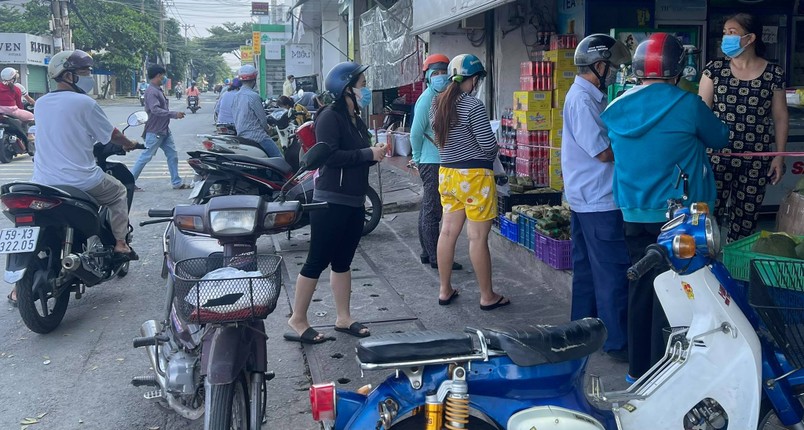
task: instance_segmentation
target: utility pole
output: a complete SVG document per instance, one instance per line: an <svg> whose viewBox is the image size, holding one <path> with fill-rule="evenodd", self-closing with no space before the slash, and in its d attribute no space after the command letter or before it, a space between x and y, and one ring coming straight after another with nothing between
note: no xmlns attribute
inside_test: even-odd
<svg viewBox="0 0 804 430"><path fill-rule="evenodd" d="M184 30L185 44L186 46L188 43L188 29L196 27L193 25L187 24L183 24L181 25Z"/></svg>
<svg viewBox="0 0 804 430"><path fill-rule="evenodd" d="M67 50L72 49L71 32L69 24L68 1L62 0L51 0L52 28L52 35L54 39L54 51L57 53L63 50Z"/></svg>
<svg viewBox="0 0 804 430"><path fill-rule="evenodd" d="M164 64L164 61L162 59L162 52L164 52L164 11L165 13L164 6L164 0L159 0L159 34L160 56L160 63Z"/></svg>

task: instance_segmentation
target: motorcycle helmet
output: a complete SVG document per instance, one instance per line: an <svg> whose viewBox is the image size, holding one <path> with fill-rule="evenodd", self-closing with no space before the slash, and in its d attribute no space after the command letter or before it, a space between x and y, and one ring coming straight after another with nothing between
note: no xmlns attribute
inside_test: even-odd
<svg viewBox="0 0 804 430"><path fill-rule="evenodd" d="M359 75L366 71L369 66L351 62L342 62L333 67L327 75L325 79L325 89L330 92L335 100L340 99L347 87L355 83Z"/></svg>
<svg viewBox="0 0 804 430"><path fill-rule="evenodd" d="M232 79L230 87L230 89L239 89L242 85L242 83L240 79L236 77L237 78Z"/></svg>
<svg viewBox="0 0 804 430"><path fill-rule="evenodd" d="M5 67L0 73L0 80L7 83L13 81L18 75L17 70L11 67Z"/></svg>
<svg viewBox="0 0 804 430"><path fill-rule="evenodd" d="M249 81L256 80L258 73L256 68L253 65L247 64L240 68L238 72L238 76L241 82L245 81Z"/></svg>
<svg viewBox="0 0 804 430"><path fill-rule="evenodd" d="M91 68L94 63L92 57L82 50L75 50L73 51L61 51L52 57L48 66L48 74L49 78L58 81L62 73L66 71L73 71L84 68Z"/></svg>
<svg viewBox="0 0 804 430"><path fill-rule="evenodd" d="M447 70L447 67L450 62L449 58L445 55L441 54L432 54L426 58L423 64L422 71L424 74L429 70Z"/></svg>
<svg viewBox="0 0 804 430"><path fill-rule="evenodd" d="M479 74L481 78L486 77L486 71L480 59L476 56L472 54L460 54L453 58L448 65L448 73L449 79L455 82L460 83L466 78L472 77Z"/></svg>
<svg viewBox="0 0 804 430"><path fill-rule="evenodd" d="M590 66L600 61L603 61L613 66L618 67L631 61L631 56L627 47L621 42L616 40L610 36L603 34L593 34L581 40L576 48L574 56L574 62L576 66Z"/></svg>
<svg viewBox="0 0 804 430"><path fill-rule="evenodd" d="M675 78L681 74L684 68L685 56L685 49L679 40L675 37L666 33L655 33L638 45L634 54L633 61L633 69L636 76L642 78L671 79Z"/></svg>
<svg viewBox="0 0 804 430"><path fill-rule="evenodd" d="M229 85L230 84L230 80L231 79L228 78L224 79L224 83L225 85Z"/></svg>

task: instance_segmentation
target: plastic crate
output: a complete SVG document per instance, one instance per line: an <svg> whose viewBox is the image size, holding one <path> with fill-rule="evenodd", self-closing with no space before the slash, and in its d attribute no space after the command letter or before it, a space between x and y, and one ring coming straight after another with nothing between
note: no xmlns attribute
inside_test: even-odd
<svg viewBox="0 0 804 430"><path fill-rule="evenodd" d="M767 327L774 340L793 366L799 368L804 367L804 261L800 260L786 261L767 259L758 259L750 261L749 303L757 312Z"/></svg>
<svg viewBox="0 0 804 430"><path fill-rule="evenodd" d="M761 234L759 232L750 236L740 239L725 246L723 250L724 254L723 259L723 263L735 280L748 281L750 277L750 261L754 259L762 259L782 261L801 261L797 259L775 256L753 252L751 249ZM804 236L798 238L804 240Z"/></svg>
<svg viewBox="0 0 804 430"><path fill-rule="evenodd" d="M532 251L534 250L534 234L536 222L534 218L519 213L518 218L518 243L528 249Z"/></svg>
<svg viewBox="0 0 804 430"><path fill-rule="evenodd" d="M535 257L544 262L554 269L566 270L572 268L572 253L571 255L572 244L572 240L559 240L548 237L536 230L534 230Z"/></svg>
<svg viewBox="0 0 804 430"><path fill-rule="evenodd" d="M281 289L281 256L249 254L226 258L219 256L187 259L177 262L175 268L174 301L178 311L185 320L200 324L211 323L216 324L229 323L254 319L264 319L275 309ZM259 276L243 277L211 278L209 273L224 268L238 269L247 272L259 272Z"/></svg>
<svg viewBox="0 0 804 430"><path fill-rule="evenodd" d="M501 235L505 237L509 240L515 243L518 243L519 234L518 225L515 223L502 216L499 217L500 225L500 231Z"/></svg>
<svg viewBox="0 0 804 430"><path fill-rule="evenodd" d="M508 196L502 195L498 195L498 214L504 214L511 211L513 206L522 205L529 205L533 206L547 204L554 206L561 205L562 193L558 191L552 191L554 192L532 193L512 193Z"/></svg>

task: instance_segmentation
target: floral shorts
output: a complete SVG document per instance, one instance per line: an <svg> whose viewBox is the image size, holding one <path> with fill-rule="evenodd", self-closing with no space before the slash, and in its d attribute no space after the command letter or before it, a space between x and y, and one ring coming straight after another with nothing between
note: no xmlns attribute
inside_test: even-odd
<svg viewBox="0 0 804 430"><path fill-rule="evenodd" d="M469 220L479 222L492 220L497 217L496 185L493 170L480 168L458 169L439 167L439 192L444 213L448 213L463 210Z"/></svg>

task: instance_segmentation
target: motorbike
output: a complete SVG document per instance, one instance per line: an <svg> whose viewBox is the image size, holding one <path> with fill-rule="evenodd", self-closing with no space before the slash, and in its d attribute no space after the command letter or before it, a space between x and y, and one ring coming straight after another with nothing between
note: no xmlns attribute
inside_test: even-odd
<svg viewBox="0 0 804 430"><path fill-rule="evenodd" d="M188 96L187 99L188 100L188 104L187 108L190 109L193 114L194 114L200 109L198 96Z"/></svg>
<svg viewBox="0 0 804 430"><path fill-rule="evenodd" d="M0 163L10 163L16 155L27 154L33 156L35 152L35 144L32 138L36 130L32 131L32 122L27 124L22 121L10 116L0 114Z"/></svg>
<svg viewBox="0 0 804 430"><path fill-rule="evenodd" d="M8 254L4 278L6 282L16 284L18 306L22 320L31 331L42 334L48 333L56 329L64 317L71 293L79 300L88 288L127 274L129 269L129 262L114 257L113 248L116 241L112 232L106 207L101 206L88 194L74 187L61 185L50 186L27 182L13 182L0 186L0 199L5 207L4 213L16 226L0 230L0 253ZM107 173L118 179L126 185L129 210L133 197L134 178L124 164L105 161L106 157L125 153L120 146L96 144L94 150L98 165ZM128 127L143 125L147 119L146 112L136 112L128 117ZM128 243L133 238L129 226ZM137 144L136 149L145 149L144 145Z"/></svg>
<svg viewBox="0 0 804 430"><path fill-rule="evenodd" d="M175 92L175 96L177 100L181 100L183 92L181 89L177 89L173 92Z"/></svg>
<svg viewBox="0 0 804 430"><path fill-rule="evenodd" d="M237 134L234 124L230 123L215 123L215 135L236 136Z"/></svg>
<svg viewBox="0 0 804 430"><path fill-rule="evenodd" d="M139 225L169 222L163 237L164 255L162 277L167 279L166 304L162 320L148 320L141 326L140 336L133 341L134 348L144 348L154 374L132 378L132 385L154 387L143 397L173 410L188 419L196 420L204 416L204 430L259 429L264 418L268 393L266 384L275 376L267 368L266 334L263 321L275 308L282 288L281 256L257 254L256 240L262 235L280 232L293 227L303 212L327 207L320 203L304 205L297 201L283 200L270 202L259 196L223 196L213 198L203 205L182 205L170 210L149 210L149 216L165 218L143 222ZM297 175L321 165L329 155L329 147L321 145L303 159Z"/></svg>
<svg viewBox="0 0 804 430"><path fill-rule="evenodd" d="M292 138L289 146L284 152L283 158L265 158L265 154L259 144L238 136L223 136L205 135L204 151L190 151L188 163L196 173L197 180L189 197L196 204L204 203L213 197L224 195L262 195L271 200L279 198L281 189L290 186L288 193L290 199L308 203L313 202L315 171L309 171L293 179L292 174L298 167L299 154L304 154L311 146L302 139ZM363 235L367 235L378 226L382 216L382 202L378 193L370 186L367 191ZM297 229L309 225L309 218L305 215L293 228ZM301 136L307 136L312 123L304 124ZM258 152L263 156L255 157L248 155Z"/></svg>
<svg viewBox="0 0 804 430"><path fill-rule="evenodd" d="M366 386L356 392L337 390L334 383L315 384L310 390L313 417L329 429L441 430L442 425L449 429L500 430L529 430L547 428L583 430L695 430L804 428L804 411L796 395L804 388L804 372L784 353L794 351L800 364L804 349L784 338L785 329L773 318L762 316L769 307L744 300L744 289L717 259L720 249L719 229L705 202L683 207L680 200L670 201L669 219L655 244L649 246L645 256L628 270L629 279L637 279L660 262L671 268L657 277L653 286L671 325L664 357L626 390L606 392L598 376L589 375L589 393L583 393L588 355L602 347L607 333L600 319L588 318L557 326L467 327L464 332L426 331L375 335L359 341L356 353L361 370L390 370L395 372L375 388ZM802 300L791 302L790 285L769 284L783 290L785 300L773 310L781 312ZM804 265L797 262L789 283L797 282L801 292ZM751 295L769 291L770 287L751 283ZM765 326L777 328L778 339L767 336ZM611 404L610 409L600 408L588 401L591 397L598 404Z"/></svg>
<svg viewBox="0 0 804 430"><path fill-rule="evenodd" d="M142 106L144 107L145 103L145 90L147 87L143 88L139 88L138 91L138 98L141 105Z"/></svg>

